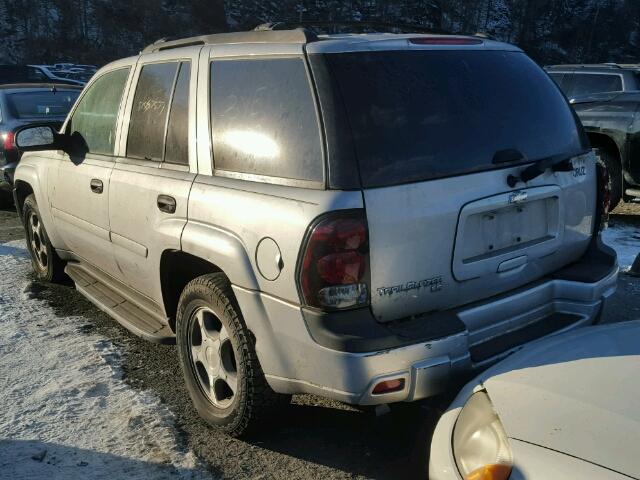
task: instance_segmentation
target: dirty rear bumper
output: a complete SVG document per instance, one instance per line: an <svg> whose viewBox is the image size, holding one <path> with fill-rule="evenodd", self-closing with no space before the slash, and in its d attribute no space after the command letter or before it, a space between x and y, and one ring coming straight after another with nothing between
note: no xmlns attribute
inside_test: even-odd
<svg viewBox="0 0 640 480"><path fill-rule="evenodd" d="M598 242L581 261L549 277L514 291L454 310L384 325L368 322L364 314L351 312L342 317L330 317L306 311L300 307L257 292L234 287L242 311L249 327L255 333L258 356L268 381L275 391L283 393L312 393L353 404L368 405L405 401L413 401L439 394L481 369L489 366L524 344L547 335L598 322L606 299L616 291L618 268L614 251ZM405 379L403 390L381 395L372 394L374 387L384 379Z"/></svg>

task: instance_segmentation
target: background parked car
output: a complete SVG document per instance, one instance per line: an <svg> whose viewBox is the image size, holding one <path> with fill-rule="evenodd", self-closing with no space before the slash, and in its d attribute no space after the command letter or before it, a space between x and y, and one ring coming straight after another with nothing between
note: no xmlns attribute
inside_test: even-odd
<svg viewBox="0 0 640 480"><path fill-rule="evenodd" d="M18 84L0 85L0 207L5 206L11 202L11 192L13 181L13 174L22 153L16 148L14 136L16 129L32 123L44 123L58 129L61 125L80 92L82 88L64 84L54 84L46 85L37 84Z"/></svg>
<svg viewBox="0 0 640 480"><path fill-rule="evenodd" d="M572 98L604 92L624 92L640 90L640 65L634 64L621 65L611 63L607 64L579 65L556 65L544 67L550 76L560 87L568 98Z"/></svg>
<svg viewBox="0 0 640 480"><path fill-rule="evenodd" d="M487 371L464 388L438 423L431 443L430 480L464 480L579 479L619 480L640 477L640 458L637 453L640 434L640 383L636 380L640 369L640 321L636 321L573 331L532 344Z"/></svg>
<svg viewBox="0 0 640 480"><path fill-rule="evenodd" d="M549 74L569 98L585 129L593 147L598 149L611 178L611 210L622 200L629 201L640 198L640 116L638 108L640 104L640 65L601 64L601 65L562 65L546 67Z"/></svg>
<svg viewBox="0 0 640 480"><path fill-rule="evenodd" d="M93 65L79 65L68 63L60 63L62 64L46 65L29 65L32 67L37 69L41 72L48 78L52 80L59 81L81 85L85 85L97 70L97 67Z"/></svg>
<svg viewBox="0 0 640 480"><path fill-rule="evenodd" d="M4 84L19 83L52 83L76 85L84 85L84 83L73 80L47 75L42 69L28 65L8 65L0 65L0 85Z"/></svg>

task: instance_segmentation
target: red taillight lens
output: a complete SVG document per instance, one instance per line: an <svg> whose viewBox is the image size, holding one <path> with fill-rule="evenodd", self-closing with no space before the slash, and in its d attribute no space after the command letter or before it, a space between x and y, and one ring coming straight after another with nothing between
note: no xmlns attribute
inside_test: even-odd
<svg viewBox="0 0 640 480"><path fill-rule="evenodd" d="M368 230L363 211L347 211L325 217L315 223L308 234L299 271L299 283L303 302L309 306L328 309L339 309L366 306L369 302L369 259Z"/></svg>
<svg viewBox="0 0 640 480"><path fill-rule="evenodd" d="M341 285L357 283L363 275L366 268L366 260L364 256L355 251L349 251L345 252L328 254L318 260L316 265L319 276L328 283Z"/></svg>
<svg viewBox="0 0 640 480"><path fill-rule="evenodd" d="M5 132L0 134L0 138L2 141L4 151L5 150L11 150L15 149L14 134L13 132Z"/></svg>
<svg viewBox="0 0 640 480"><path fill-rule="evenodd" d="M476 45L483 44L483 40L477 38L457 37L416 37L411 39L410 37L409 42L413 44L422 45Z"/></svg>

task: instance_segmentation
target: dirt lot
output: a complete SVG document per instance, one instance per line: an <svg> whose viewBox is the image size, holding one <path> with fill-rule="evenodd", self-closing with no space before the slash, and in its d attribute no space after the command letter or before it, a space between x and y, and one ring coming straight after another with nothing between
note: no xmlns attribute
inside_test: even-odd
<svg viewBox="0 0 640 480"><path fill-rule="evenodd" d="M44 285L33 282L30 286L32 297L45 299L60 317L81 316L87 319L86 331L103 334L125 353L124 368L127 382L136 389L153 391L175 414L181 441L208 467L214 478L284 478L288 479L317 478L425 478L429 437L436 415L434 410L424 405L416 405L378 418L371 412L361 412L340 404L311 396L295 396L293 405L277 418L270 419L263 434L248 441L231 439L204 425L194 413L182 383L177 357L173 347L148 343L130 334L78 294L71 285ZM606 309L603 321L614 322L640 318L640 280L625 274L620 276L618 291ZM14 212L0 209L0 243L24 237L23 231ZM612 218L612 224L640 228L640 206L624 206Z"/></svg>

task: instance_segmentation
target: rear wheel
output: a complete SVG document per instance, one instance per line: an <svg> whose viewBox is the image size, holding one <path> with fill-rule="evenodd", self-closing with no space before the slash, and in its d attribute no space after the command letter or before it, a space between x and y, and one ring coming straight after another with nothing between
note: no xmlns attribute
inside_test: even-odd
<svg viewBox="0 0 640 480"><path fill-rule="evenodd" d="M244 322L227 278L222 274L210 274L195 279L186 286L179 301L177 316L177 344L187 389L200 416L210 424L221 428L232 436L239 436L251 430L271 411L289 401L291 396L277 394L267 384L256 354L252 337Z"/></svg>
<svg viewBox="0 0 640 480"><path fill-rule="evenodd" d="M11 193L5 190L0 189L0 209L7 209L11 207L13 203L13 201Z"/></svg>
<svg viewBox="0 0 640 480"><path fill-rule="evenodd" d="M605 149L599 149L598 152L599 158L606 168L609 177L610 199L610 211L613 211L620 202L622 198L623 191L623 181L621 165L617 157Z"/></svg>
<svg viewBox="0 0 640 480"><path fill-rule="evenodd" d="M29 195L24 202L23 211L23 224L25 228L27 240L27 247L31 257L32 265L33 269L38 280L47 282L58 281L64 278L64 263L58 256L49 240L44 224L42 222L41 217L36 200L34 195Z"/></svg>

